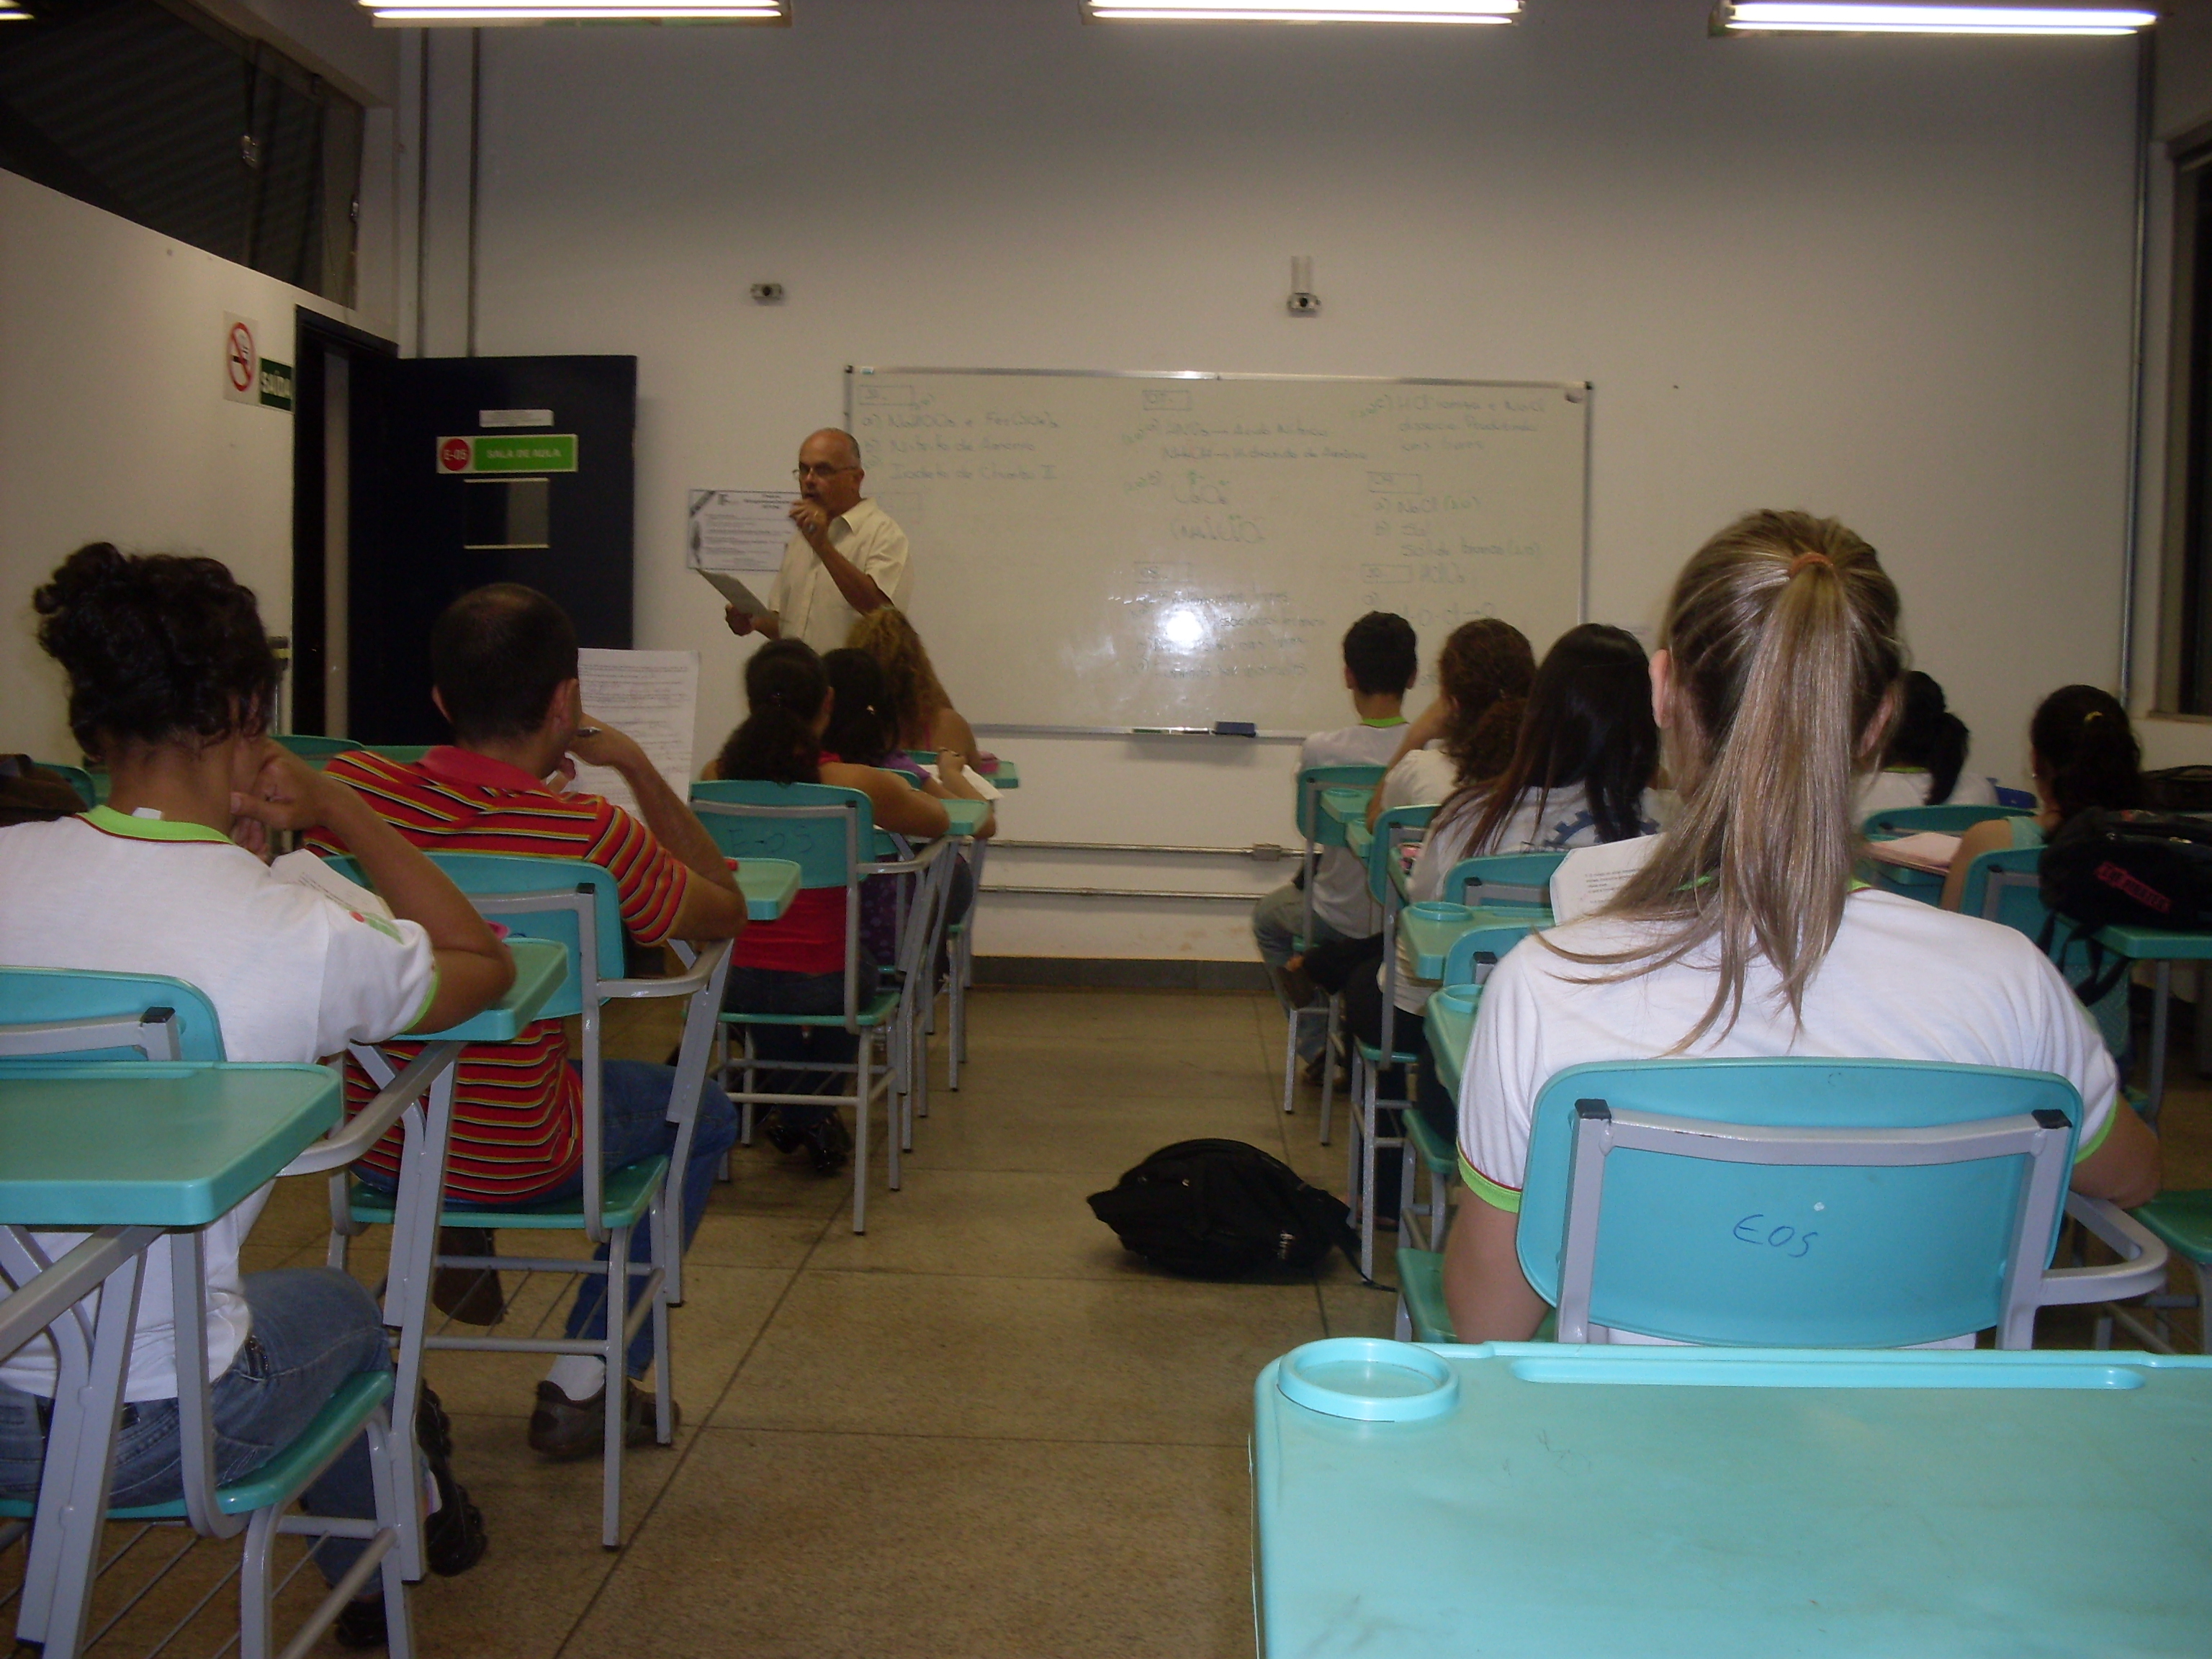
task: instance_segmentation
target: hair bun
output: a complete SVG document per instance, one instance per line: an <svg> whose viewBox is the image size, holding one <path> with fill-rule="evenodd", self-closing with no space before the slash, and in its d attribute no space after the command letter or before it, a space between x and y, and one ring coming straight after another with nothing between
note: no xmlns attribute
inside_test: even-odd
<svg viewBox="0 0 2212 1659"><path fill-rule="evenodd" d="M46 616L76 606L105 589L113 587L129 580L130 561L111 543L87 544L70 555L33 597L36 613Z"/></svg>

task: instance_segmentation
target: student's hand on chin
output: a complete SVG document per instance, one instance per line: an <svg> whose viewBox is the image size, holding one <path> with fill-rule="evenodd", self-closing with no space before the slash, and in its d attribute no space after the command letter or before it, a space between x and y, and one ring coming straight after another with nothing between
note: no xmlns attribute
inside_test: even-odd
<svg viewBox="0 0 2212 1659"><path fill-rule="evenodd" d="M574 763L617 769L642 759L642 752L630 737L617 729L599 722L586 713L580 715L579 728L568 744L562 763L573 774Z"/></svg>
<svg viewBox="0 0 2212 1659"><path fill-rule="evenodd" d="M294 830L313 828L321 823L326 790L333 787L303 761L272 740L264 738L258 769L244 792L232 795L234 817L269 829Z"/></svg>

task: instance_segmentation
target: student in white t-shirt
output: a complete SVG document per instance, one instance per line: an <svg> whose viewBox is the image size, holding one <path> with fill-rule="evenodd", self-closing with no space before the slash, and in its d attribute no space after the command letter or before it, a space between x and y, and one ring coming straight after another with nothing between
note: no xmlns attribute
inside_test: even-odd
<svg viewBox="0 0 2212 1659"><path fill-rule="evenodd" d="M1680 816L1643 867L1597 915L1524 941L1493 972L1481 1006L1459 1098L1462 1171L1473 1195L1446 1245L1445 1292L1462 1341L1527 1339L1546 1307L1520 1273L1514 1243L1532 1112L1538 1092L1558 1071L1580 1062L1666 1055L1827 1055L1941 1060L2053 1072L2074 1082L2084 1103L2075 1189L2135 1205L2158 1189L2159 1145L2133 1111L2115 1104L2117 1078L2102 1042L2056 969L2022 934L1855 884L1853 804L1894 719L1903 665L1896 591L1870 548L1837 521L1765 511L1724 529L1690 561L1675 584L1650 669L1653 704L1682 799Z"/></svg>
<svg viewBox="0 0 2212 1659"><path fill-rule="evenodd" d="M70 728L87 754L105 760L112 776L109 803L73 817L0 829L0 961L11 965L149 973L185 980L210 998L230 1060L307 1062L410 1029L438 1030L468 1018L505 990L514 977L508 953L451 882L347 787L313 771L264 736L279 672L250 592L215 559L123 555L105 543L79 550L35 595L41 645L68 672ZM206 1231L206 1327L219 1481L241 1478L297 1436L349 1374L390 1366L377 1302L346 1274L317 1267L240 1275L239 1249L267 1197L266 1188ZM112 1501L122 1506L170 1501L179 1497L176 1352L176 1310L165 1255L147 1262L118 1448ZM367 917L272 874L259 855L270 829L341 830L398 921ZM34 1494L44 1449L40 1408L55 1388L54 1351L40 1338L0 1364L0 1495ZM445 1500L428 1533L432 1566L448 1574L470 1566L484 1548L481 1520L437 1453L430 1461ZM301 1505L312 1513L373 1517L374 1492L366 1443L357 1440L306 1490ZM342 1638L380 1639L382 1607L374 1589L341 1615ZM319 1545L318 1565L334 1581L361 1553L358 1541ZM40 1234L44 1249L59 1255L81 1236Z"/></svg>
<svg viewBox="0 0 2212 1659"><path fill-rule="evenodd" d="M1464 859L1491 854L1562 850L1656 834L1643 800L1657 764L1658 735L1650 708L1647 655L1633 635L1617 627L1584 623L1560 636L1537 670L1520 721L1510 760L1495 778L1459 785L1438 806L1408 877L1407 902L1438 899L1449 872ZM1401 931L1398 939L1392 1044L1399 1049L1419 1053L1425 1039L1423 1011L1437 983L1419 977L1411 945ZM1382 967L1379 960L1373 970L1356 975L1345 991L1346 1022L1356 1036L1372 1045L1381 1042ZM1455 1133L1456 1108L1424 1066L1414 1102L1444 1135Z"/></svg>
<svg viewBox="0 0 2212 1659"><path fill-rule="evenodd" d="M1392 756L1405 726L1402 701L1417 672L1417 641L1411 624L1396 614L1376 611L1364 615L1348 629L1342 641L1343 675L1358 720L1349 726L1309 735L1301 748L1299 769L1342 764L1382 765ZM1379 920L1367 895L1361 862L1343 848L1332 848L1317 859L1313 878L1313 942L1365 939L1379 931ZM1296 884L1286 884L1266 895L1256 905L1251 921L1255 942L1285 1011L1312 1005L1315 989L1291 964L1305 917L1305 895ZM1298 1054L1311 1065L1318 1061L1326 1039L1322 1022L1308 1019L1298 1030Z"/></svg>
<svg viewBox="0 0 2212 1659"><path fill-rule="evenodd" d="M1866 780L1855 810L1855 821L1861 823L1877 811L1930 805L1990 805L1996 803L1995 786L1989 777L1963 771L1970 750L1970 735L1963 721L1949 712L1942 689L1931 677L1917 670L1909 672L1903 683L1899 715L1879 769Z"/></svg>

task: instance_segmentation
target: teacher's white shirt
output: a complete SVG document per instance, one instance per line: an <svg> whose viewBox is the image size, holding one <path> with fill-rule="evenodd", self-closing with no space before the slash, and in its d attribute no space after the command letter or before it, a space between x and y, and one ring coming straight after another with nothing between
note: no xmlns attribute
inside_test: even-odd
<svg viewBox="0 0 2212 1659"><path fill-rule="evenodd" d="M788 542L769 600L778 617L782 638L802 640L820 653L844 647L858 616L803 535L794 532ZM866 499L830 521L828 534L832 546L875 583L894 606L905 610L911 586L908 539L902 529L872 499Z"/></svg>

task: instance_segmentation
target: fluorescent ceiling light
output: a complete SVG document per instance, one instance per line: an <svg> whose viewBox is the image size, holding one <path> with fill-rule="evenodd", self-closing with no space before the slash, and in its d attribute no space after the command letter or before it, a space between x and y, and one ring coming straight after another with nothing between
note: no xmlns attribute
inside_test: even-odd
<svg viewBox="0 0 2212 1659"><path fill-rule="evenodd" d="M1725 0L1714 11L1714 27L1735 31L1962 34L2122 35L2149 27L2157 21L2155 11L2137 8L1892 3L1815 3L1809 0Z"/></svg>
<svg viewBox="0 0 2212 1659"><path fill-rule="evenodd" d="M724 22L788 23L789 15L787 0L362 0L372 9L375 23L386 26L470 26L524 25L552 22Z"/></svg>
<svg viewBox="0 0 2212 1659"><path fill-rule="evenodd" d="M1085 19L1097 21L1339 22L1380 22L1443 24L1503 24L1513 21L1522 0L1085 0Z"/></svg>

